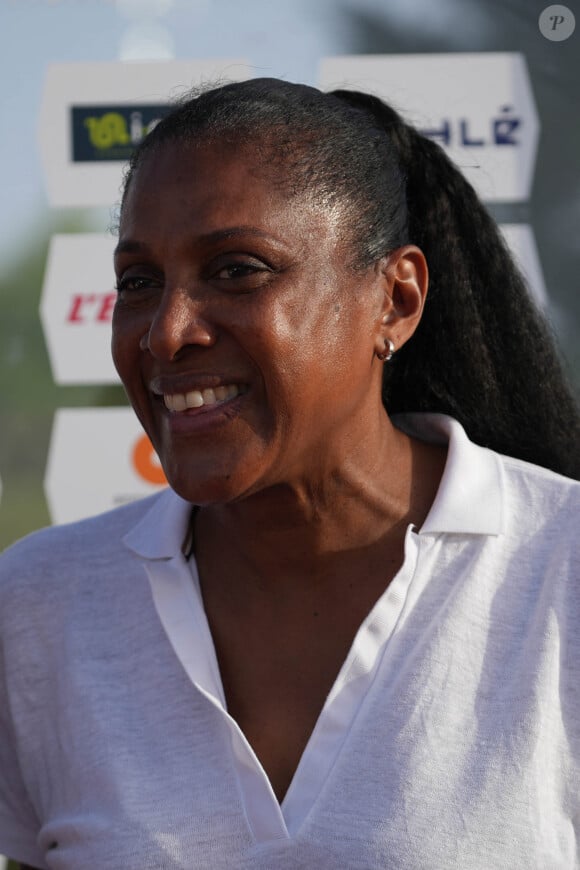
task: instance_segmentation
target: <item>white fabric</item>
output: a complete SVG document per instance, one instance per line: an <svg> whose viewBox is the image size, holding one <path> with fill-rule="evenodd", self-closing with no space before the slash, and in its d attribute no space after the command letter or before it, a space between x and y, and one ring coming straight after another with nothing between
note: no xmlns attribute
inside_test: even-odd
<svg viewBox="0 0 580 870"><path fill-rule="evenodd" d="M193 565L180 554L190 507L170 491L88 521L35 534L0 558L0 851L41 868L64 870L182 868L242 868L262 870L345 868L411 870L430 868L558 870L580 867L580 603L579 484L470 444L459 424L441 416L413 415L397 423L427 440L449 441L448 461L438 495L421 531L407 530L404 564L360 629L321 714L281 808L262 768L235 722L227 714L216 660Z"/></svg>

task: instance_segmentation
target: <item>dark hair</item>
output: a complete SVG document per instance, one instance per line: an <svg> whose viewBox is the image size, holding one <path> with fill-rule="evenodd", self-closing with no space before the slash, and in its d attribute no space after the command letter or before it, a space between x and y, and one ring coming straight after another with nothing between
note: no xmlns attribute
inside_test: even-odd
<svg viewBox="0 0 580 870"><path fill-rule="evenodd" d="M344 212L344 225L353 250L352 268L363 268L403 244L416 243L426 255L430 276L429 291L421 323L412 339L400 349L385 370L382 399L390 414L405 411L425 411L449 414L460 421L474 442L574 477L580 477L580 414L566 382L549 328L535 306L498 229L466 179L437 144L419 134L392 109L373 95L341 90L326 94L313 88L272 79L255 79L207 90L185 100L156 127L133 154L126 177L122 207L132 180L146 156L169 142L244 141L263 151L265 168L290 193L307 191L324 202L340 202Z"/></svg>

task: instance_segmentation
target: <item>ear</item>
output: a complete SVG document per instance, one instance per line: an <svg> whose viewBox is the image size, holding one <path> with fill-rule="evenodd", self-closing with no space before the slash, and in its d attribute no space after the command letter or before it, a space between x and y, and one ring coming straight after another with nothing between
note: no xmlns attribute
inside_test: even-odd
<svg viewBox="0 0 580 870"><path fill-rule="evenodd" d="M384 353L386 345L391 341L396 352L412 336L421 318L428 288L428 268L423 252L416 245L407 245L393 251L376 263L383 292L383 305L380 324L376 340L376 353Z"/></svg>

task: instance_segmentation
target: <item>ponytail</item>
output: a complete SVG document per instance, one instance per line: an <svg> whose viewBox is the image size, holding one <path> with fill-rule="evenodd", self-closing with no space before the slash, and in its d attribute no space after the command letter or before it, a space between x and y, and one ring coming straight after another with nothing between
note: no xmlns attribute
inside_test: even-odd
<svg viewBox="0 0 580 870"><path fill-rule="evenodd" d="M386 369L383 396L388 412L429 411L450 414L461 422L472 440L508 455L527 460L572 477L580 477L580 413L567 384L547 324L539 313L496 225L479 200L472 187L436 143L422 136L377 98L356 92L338 91L333 95L372 115L396 151L406 183L409 242L417 244L426 256L431 280L422 320L413 338L397 353L391 370Z"/></svg>

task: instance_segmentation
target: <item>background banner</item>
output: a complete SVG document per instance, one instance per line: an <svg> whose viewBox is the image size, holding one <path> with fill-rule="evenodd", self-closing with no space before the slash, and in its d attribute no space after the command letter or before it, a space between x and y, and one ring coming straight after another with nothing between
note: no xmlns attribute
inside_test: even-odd
<svg viewBox="0 0 580 870"><path fill-rule="evenodd" d="M185 93L193 86L222 79L237 80L252 77L253 70L246 61L238 59L170 61L142 63L104 63L58 64L48 66L40 114L39 139L48 196L52 206L110 206L119 200L123 164L133 149L171 107L171 102Z"/></svg>
<svg viewBox="0 0 580 870"><path fill-rule="evenodd" d="M128 408L114 407L109 408L60 409L56 412L49 450L45 482L45 491L52 523L63 523L90 516L153 493L168 485L155 452L132 410Z"/></svg>
<svg viewBox="0 0 580 870"><path fill-rule="evenodd" d="M403 109L405 116L446 149L487 201L526 200L531 188L539 126L523 57L515 53L392 55L329 58L321 62L321 87L330 88L347 82L349 88L369 89ZM112 202L120 181L122 163L169 107L169 100L159 95L175 92L175 81L212 78L212 69L205 63L180 64L82 65L83 90L73 87L70 66L51 69L43 111L58 105L57 115L68 132L68 144L60 143L61 164L53 152L47 174L57 201L96 202L97 194ZM94 514L146 494L165 484L165 478L151 446L130 409L122 408L60 410L56 412L44 488L53 522L62 522ZM59 384L119 384L110 355L111 320L116 297L112 260L116 239L110 234L58 234L51 239L40 309L54 380ZM547 295L531 226L511 223L501 229L529 283L531 293L541 307L547 305ZM233 70L242 78L250 72L241 62Z"/></svg>
<svg viewBox="0 0 580 870"><path fill-rule="evenodd" d="M57 384L101 384L120 383L112 362L110 348L112 315L116 297L113 257L116 239L109 234L55 234L50 242L40 308L40 314L54 379Z"/></svg>
<svg viewBox="0 0 580 870"><path fill-rule="evenodd" d="M521 201L530 198L539 127L537 114L524 57L518 53L476 53L348 56L322 59L320 71L320 84L323 89L347 88L372 92L390 103L425 134L443 146L485 201Z"/></svg>

